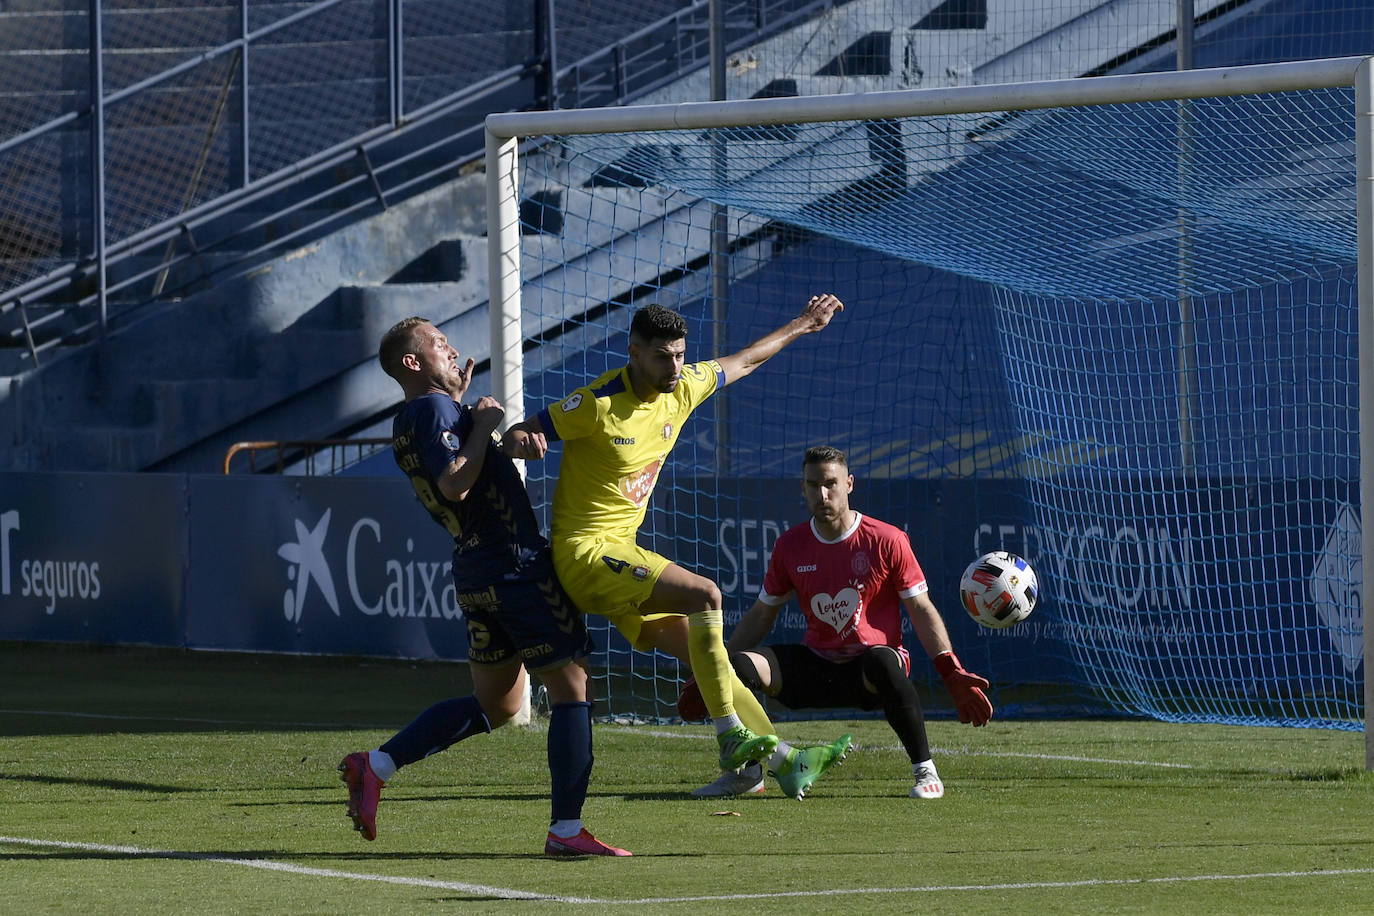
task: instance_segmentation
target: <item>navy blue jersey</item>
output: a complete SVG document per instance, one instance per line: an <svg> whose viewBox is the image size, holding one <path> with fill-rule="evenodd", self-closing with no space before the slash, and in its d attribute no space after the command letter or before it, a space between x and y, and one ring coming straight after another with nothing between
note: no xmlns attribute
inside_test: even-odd
<svg viewBox="0 0 1374 916"><path fill-rule="evenodd" d="M393 424L393 456L431 516L453 536L455 543L454 578L459 590L533 573L540 553L549 546L541 533L522 480L512 460L497 448L495 439L488 440L479 475L463 501L447 500L436 482L474 431L471 407L457 404L445 394L428 394L404 403Z"/></svg>

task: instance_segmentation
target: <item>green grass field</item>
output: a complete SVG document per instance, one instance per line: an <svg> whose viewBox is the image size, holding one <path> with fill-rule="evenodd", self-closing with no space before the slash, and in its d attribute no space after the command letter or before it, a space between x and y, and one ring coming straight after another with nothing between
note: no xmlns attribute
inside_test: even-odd
<svg viewBox="0 0 1374 916"><path fill-rule="evenodd" d="M857 748L800 803L779 796L700 802L686 793L714 776L708 727L600 726L587 823L600 837L634 851L634 859L547 860L541 855L548 810L543 727L500 729L403 770L383 793L377 842L366 843L350 829L335 766L347 751L373 747L431 701L466 690L465 666L77 648L0 644L0 907L11 912L195 913L514 912L563 910L650 912L1269 913L1369 913L1374 902L1374 779L1363 771L1363 734L1117 721L999 722L978 730L941 720L929 726L947 793L942 801L909 800L909 764L882 720L782 723L783 737L818 742L852 730Z"/></svg>

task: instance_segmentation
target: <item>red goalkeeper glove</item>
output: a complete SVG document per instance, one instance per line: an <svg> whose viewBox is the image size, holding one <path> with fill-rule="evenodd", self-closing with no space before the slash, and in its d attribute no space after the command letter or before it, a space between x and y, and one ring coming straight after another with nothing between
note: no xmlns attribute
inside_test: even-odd
<svg viewBox="0 0 1374 916"><path fill-rule="evenodd" d="M941 653L933 659L934 666L942 678L956 706L961 722L982 726L992 718L993 708L984 691L990 688L990 683L984 678L965 670L955 654L951 651Z"/></svg>
<svg viewBox="0 0 1374 916"><path fill-rule="evenodd" d="M688 678L683 687L677 702L678 713L683 720L692 722L703 721L710 716L694 676Z"/></svg>

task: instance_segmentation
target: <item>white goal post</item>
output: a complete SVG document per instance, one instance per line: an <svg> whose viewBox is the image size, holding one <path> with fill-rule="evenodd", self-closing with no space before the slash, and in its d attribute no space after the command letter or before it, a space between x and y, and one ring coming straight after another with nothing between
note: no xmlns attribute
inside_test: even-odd
<svg viewBox="0 0 1374 916"><path fill-rule="evenodd" d="M522 246L519 165L522 139L540 137L707 129L1017 111L1222 97L1318 89L1354 89L1355 107L1351 121L1355 154L1353 170L1357 230L1358 334L1358 404L1361 417L1374 417L1374 170L1374 58L1354 57L1214 69L1096 77L1013 84L874 92L842 95L493 114L486 118L486 153L493 395L505 405L507 422L515 422L524 414L523 342L530 335L522 330ZM1374 731L1368 726L1374 706L1374 684L1366 672L1374 651L1374 628L1369 624L1374 600L1374 541L1368 519L1374 519L1374 421L1358 424L1360 530L1362 584L1359 593L1363 617L1365 768L1374 770Z"/></svg>

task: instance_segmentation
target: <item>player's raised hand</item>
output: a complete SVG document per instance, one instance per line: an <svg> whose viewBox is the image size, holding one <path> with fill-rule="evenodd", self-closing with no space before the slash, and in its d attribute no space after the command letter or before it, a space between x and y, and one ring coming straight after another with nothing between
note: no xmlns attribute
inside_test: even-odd
<svg viewBox="0 0 1374 916"><path fill-rule="evenodd" d="M472 415L475 428L483 435L490 436L499 426L504 416L504 409L500 402L489 396L482 396L472 409Z"/></svg>
<svg viewBox="0 0 1374 916"><path fill-rule="evenodd" d="M813 296L809 299L800 316L809 326L805 329L810 332L818 331L826 327L834 315L844 309L843 303L833 294L826 293Z"/></svg>
<svg viewBox="0 0 1374 916"><path fill-rule="evenodd" d="M717 360L725 379L725 384L731 384L747 376L787 345L802 336L819 331L828 325L833 315L844 308L840 300L832 294L818 294L811 298L798 317L792 319L783 326L756 340L736 353L721 357Z"/></svg>
<svg viewBox="0 0 1374 916"><path fill-rule="evenodd" d="M985 678L965 670L956 655L952 652L942 652L933 659L934 666L943 679L956 707L961 722L982 726L992 718L993 708L984 691L990 688L990 684Z"/></svg>
<svg viewBox="0 0 1374 916"><path fill-rule="evenodd" d="M548 446L546 437L542 431L537 432L524 429L519 426L514 426L504 434L501 444L503 452L509 457L530 460L541 459L547 452Z"/></svg>
<svg viewBox="0 0 1374 916"><path fill-rule="evenodd" d="M463 395L471 384L475 368L475 360L472 358L468 358L464 367L458 373L458 377L456 385L456 390L450 393L452 398L456 402L460 401Z"/></svg>

